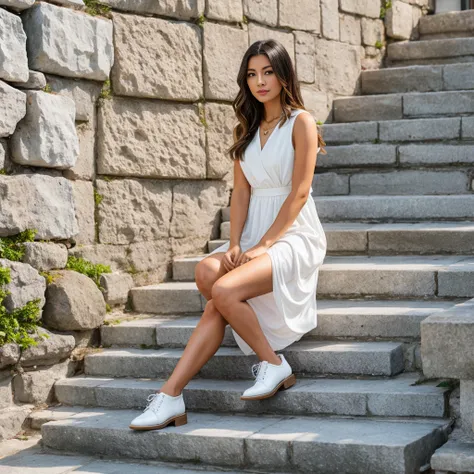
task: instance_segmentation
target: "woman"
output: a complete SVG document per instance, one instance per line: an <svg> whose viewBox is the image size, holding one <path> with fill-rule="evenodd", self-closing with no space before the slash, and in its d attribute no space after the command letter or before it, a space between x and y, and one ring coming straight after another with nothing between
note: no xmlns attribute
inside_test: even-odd
<svg viewBox="0 0 474 474"><path fill-rule="evenodd" d="M245 354L255 353L261 362L251 367L256 383L242 394L242 400L259 400L273 396L277 391L293 386L296 379L283 355L275 353L301 338L317 324L315 295L319 270L326 253L326 238L310 194L319 144L324 145L313 117L304 110L297 79L289 54L281 44L273 40L253 42L243 58L237 80L240 90L233 104L239 123L234 130L234 145L228 150L234 162L234 182L230 210L231 240L213 251L197 265L195 273L196 284L207 300L205 310L172 374L159 391L149 396L145 411L131 422L130 428L138 430L160 429L172 423L178 426L187 423L182 390L216 352L222 342L226 325L230 324L237 344Z"/></svg>

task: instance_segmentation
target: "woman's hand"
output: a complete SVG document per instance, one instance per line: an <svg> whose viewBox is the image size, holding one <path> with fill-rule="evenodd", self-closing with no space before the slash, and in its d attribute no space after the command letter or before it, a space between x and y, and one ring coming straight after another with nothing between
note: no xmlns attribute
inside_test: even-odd
<svg viewBox="0 0 474 474"><path fill-rule="evenodd" d="M268 249L269 248L265 246L260 244L257 244L257 245L240 254L240 256L237 261L236 266L237 267L247 262L264 254Z"/></svg>
<svg viewBox="0 0 474 474"><path fill-rule="evenodd" d="M233 245L224 255L222 261L223 265L227 272L228 272L235 268L236 267L236 263L241 253L241 249L240 245Z"/></svg>

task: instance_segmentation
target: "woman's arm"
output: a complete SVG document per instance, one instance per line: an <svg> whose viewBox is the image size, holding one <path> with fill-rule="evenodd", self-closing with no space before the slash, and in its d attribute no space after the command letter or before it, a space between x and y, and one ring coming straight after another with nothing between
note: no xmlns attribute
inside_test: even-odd
<svg viewBox="0 0 474 474"><path fill-rule="evenodd" d="M251 188L241 168L240 160L236 159L234 162L234 185L231 198L230 213L230 248L236 245L240 245L240 240L244 225L247 217L251 191Z"/></svg>
<svg viewBox="0 0 474 474"><path fill-rule="evenodd" d="M294 165L292 180L292 190L284 202L274 222L262 238L257 246L262 246L268 248L282 236L292 224L307 201L313 180L317 154L318 144L318 136L316 123L313 117L308 113L301 113L296 117L294 125L294 140L295 144Z"/></svg>

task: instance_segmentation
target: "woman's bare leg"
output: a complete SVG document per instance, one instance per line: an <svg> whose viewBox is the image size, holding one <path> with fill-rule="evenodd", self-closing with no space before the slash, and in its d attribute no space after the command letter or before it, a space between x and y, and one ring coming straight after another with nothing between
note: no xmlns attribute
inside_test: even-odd
<svg viewBox="0 0 474 474"><path fill-rule="evenodd" d="M203 259L203 260L196 265L195 272L195 281L198 288L201 293L208 301L212 299L211 292L213 284L222 276L227 272L221 262L224 255L224 253L219 252Z"/></svg>
<svg viewBox="0 0 474 474"><path fill-rule="evenodd" d="M178 396L188 383L217 351L221 344L224 337L225 328L228 323L217 310L211 298L211 292L212 286L217 279L225 273L221 260L225 253L217 253L204 259L196 266L195 277L196 283L200 291L208 301L200 320L193 332L178 363L166 383L161 387L160 391L172 396Z"/></svg>
<svg viewBox="0 0 474 474"><path fill-rule="evenodd" d="M212 300L207 303L204 312L199 322L194 330L178 363L166 383L161 387L160 391L172 396L178 396L188 383L218 350L224 337L225 329L227 322L216 309Z"/></svg>
<svg viewBox="0 0 474 474"><path fill-rule="evenodd" d="M252 348L260 360L265 360L272 364L279 365L281 361L269 344L261 328L254 310L247 302L248 299L273 291L271 258L265 253L223 275L214 284L212 288L212 300L215 306L222 316L245 342Z"/></svg>

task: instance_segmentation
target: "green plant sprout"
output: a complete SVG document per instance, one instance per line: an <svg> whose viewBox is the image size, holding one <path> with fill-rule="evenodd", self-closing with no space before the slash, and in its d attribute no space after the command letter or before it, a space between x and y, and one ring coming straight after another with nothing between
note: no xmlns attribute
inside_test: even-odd
<svg viewBox="0 0 474 474"><path fill-rule="evenodd" d="M101 203L103 199L103 196L97 192L97 191L94 187L94 199L96 206L99 206Z"/></svg>
<svg viewBox="0 0 474 474"><path fill-rule="evenodd" d="M95 264L81 257L77 257L70 255L66 265L66 269L69 269L85 275L92 279L96 284L100 290L100 275L104 273L111 273L111 269L109 265Z"/></svg>
<svg viewBox="0 0 474 474"><path fill-rule="evenodd" d="M110 7L99 2L100 1L94 0L84 0L84 3L86 7L85 12L93 16L97 16L99 15L108 17L110 12Z"/></svg>
<svg viewBox="0 0 474 474"><path fill-rule="evenodd" d="M6 268L0 267L0 346L9 343L17 343L23 350L38 343L32 336L33 331L40 337L47 337L47 334L39 334L37 330L41 325L40 314L41 310L40 306L41 300L38 298L28 302L22 308L18 308L9 313L4 305L4 301L10 292L5 290L3 287L11 282L10 269Z"/></svg>
<svg viewBox="0 0 474 474"><path fill-rule="evenodd" d="M392 4L391 0L385 0L385 1L380 10L380 19L384 19L386 15L388 9L392 8Z"/></svg>
<svg viewBox="0 0 474 474"><path fill-rule="evenodd" d="M103 84L99 97L103 99L111 99L112 97L112 92L110 79L108 78Z"/></svg>
<svg viewBox="0 0 474 474"><path fill-rule="evenodd" d="M22 261L25 253L25 248L23 244L26 242L33 242L35 236L38 231L35 229L30 230L26 230L14 236L0 237L0 258L4 258L13 261Z"/></svg>
<svg viewBox="0 0 474 474"><path fill-rule="evenodd" d="M206 20L205 16L202 13L197 19L195 23L200 27L203 28L204 24Z"/></svg>
<svg viewBox="0 0 474 474"><path fill-rule="evenodd" d="M61 276L59 273L52 273L44 271L40 271L39 274L45 278L48 285L52 283Z"/></svg>

